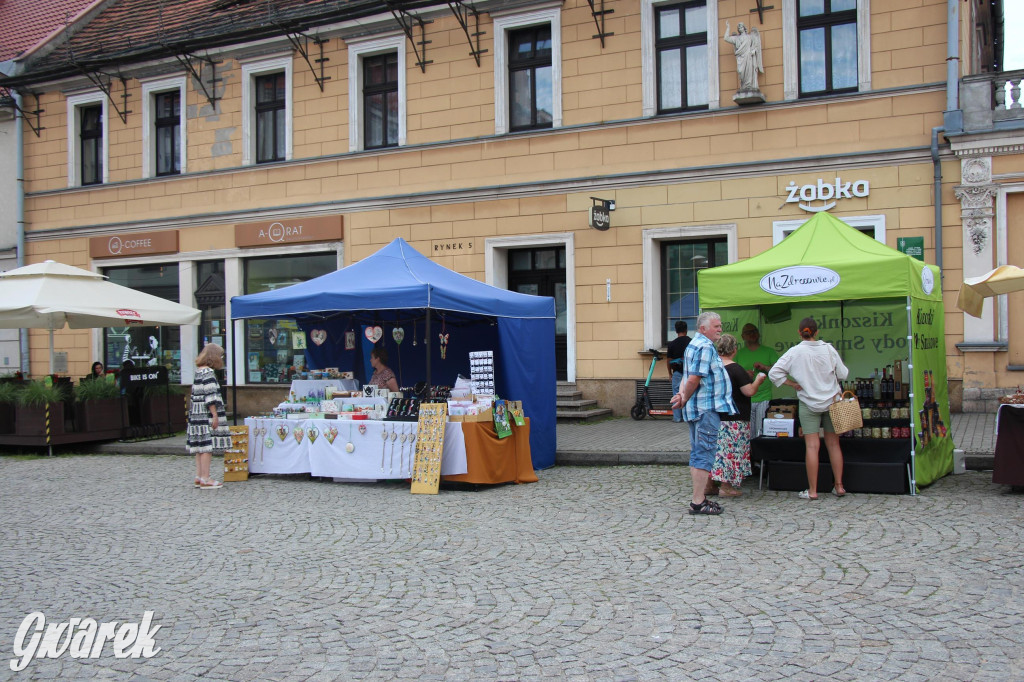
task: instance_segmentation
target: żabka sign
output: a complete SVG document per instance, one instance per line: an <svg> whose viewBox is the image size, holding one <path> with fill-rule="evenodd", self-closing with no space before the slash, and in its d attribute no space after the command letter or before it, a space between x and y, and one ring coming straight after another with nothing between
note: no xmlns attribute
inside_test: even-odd
<svg viewBox="0 0 1024 682"><path fill-rule="evenodd" d="M841 279L839 274L827 268L816 266L791 266L776 270L762 277L759 284L763 291L776 295L790 297L798 297L823 293L839 285Z"/></svg>
<svg viewBox="0 0 1024 682"><path fill-rule="evenodd" d="M800 187L792 180L786 188L788 193L786 203L798 203L799 207L808 212L819 212L828 210L836 206L838 199L858 197L863 198L869 195L869 183L866 179L845 183L837 176L834 183L825 184L823 180L819 178L816 184L807 184ZM814 206L809 203L815 201L824 202L819 206Z"/></svg>

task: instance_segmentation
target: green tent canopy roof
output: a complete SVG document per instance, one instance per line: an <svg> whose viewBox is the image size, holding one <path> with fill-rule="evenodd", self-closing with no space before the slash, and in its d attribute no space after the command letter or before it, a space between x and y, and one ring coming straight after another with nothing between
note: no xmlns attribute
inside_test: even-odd
<svg viewBox="0 0 1024 682"><path fill-rule="evenodd" d="M776 246L754 257L724 266L707 269L698 273L700 305L702 309L787 303L797 299L804 301L831 301L874 298L911 297L936 301L942 300L939 269L880 243L824 211L815 215Z"/></svg>

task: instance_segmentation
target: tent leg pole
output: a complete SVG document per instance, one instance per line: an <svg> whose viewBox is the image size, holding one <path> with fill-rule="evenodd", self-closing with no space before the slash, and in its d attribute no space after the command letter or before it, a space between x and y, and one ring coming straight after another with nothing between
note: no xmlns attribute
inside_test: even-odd
<svg viewBox="0 0 1024 682"><path fill-rule="evenodd" d="M431 310L427 307L426 312L425 332L426 336L425 344L426 360L425 364L426 372L426 383L427 391L432 386L431 357Z"/></svg>
<svg viewBox="0 0 1024 682"><path fill-rule="evenodd" d="M910 419L910 440L911 444L910 461L908 467L908 476L911 496L916 496L916 452L914 446L915 428L914 417L917 413L915 404L914 379L913 336L913 316L911 299L908 295L906 308L907 314L907 336L908 358L910 377L909 385Z"/></svg>
<svg viewBox="0 0 1024 682"><path fill-rule="evenodd" d="M232 422L236 427L238 424L237 395L237 365L236 358L237 334L234 333L234 326L231 327L232 364L231 379L232 397L231 401L232 417Z"/></svg>

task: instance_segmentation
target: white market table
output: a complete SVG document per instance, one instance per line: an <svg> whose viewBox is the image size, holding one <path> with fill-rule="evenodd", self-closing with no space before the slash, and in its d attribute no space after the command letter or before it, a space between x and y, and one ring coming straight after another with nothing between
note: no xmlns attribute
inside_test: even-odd
<svg viewBox="0 0 1024 682"><path fill-rule="evenodd" d="M361 420L246 418L245 423L249 430L249 471L253 473L276 474L295 474L308 473L314 476L362 480L399 479L411 478L415 447L408 436L416 433L419 424L412 422L392 422ZM466 450L461 423L447 423L441 467L441 475L455 475L468 473ZM346 452L346 445L350 441L354 446L353 453ZM366 425L365 433L359 433L359 425ZM399 434L393 441L390 436L391 432ZM386 432L388 436L386 442L381 435ZM406 437L404 444L401 437L404 433ZM260 429L258 437L253 430Z"/></svg>

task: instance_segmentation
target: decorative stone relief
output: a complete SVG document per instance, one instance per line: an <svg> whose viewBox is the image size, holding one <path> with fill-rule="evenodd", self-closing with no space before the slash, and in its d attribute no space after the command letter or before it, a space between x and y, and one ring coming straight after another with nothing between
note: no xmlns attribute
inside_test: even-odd
<svg viewBox="0 0 1024 682"><path fill-rule="evenodd" d="M987 244L989 229L991 225L991 219L979 218L972 218L963 222L965 232L967 237L966 242L970 243L972 250L976 255L981 253L985 248Z"/></svg>
<svg viewBox="0 0 1024 682"><path fill-rule="evenodd" d="M962 170L961 177L964 182L973 185L987 183L991 181L991 158L987 157L983 158L967 158L962 161Z"/></svg>
<svg viewBox="0 0 1024 682"><path fill-rule="evenodd" d="M987 248L992 230L994 211L994 201L998 193L998 187L991 183L991 157L972 157L961 160L961 178L965 184L954 187L954 193L961 203L961 217L965 235L965 246L969 244L974 255L978 256Z"/></svg>

